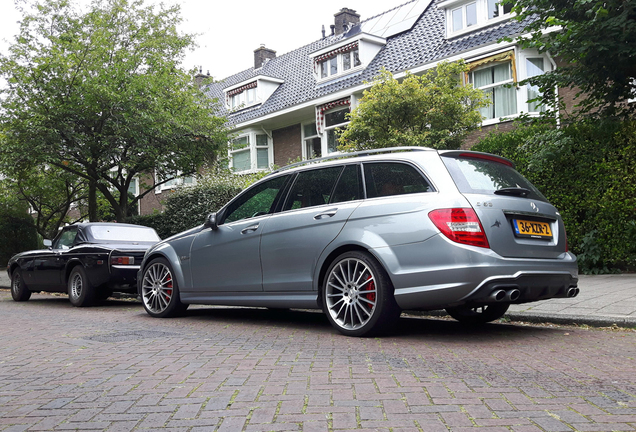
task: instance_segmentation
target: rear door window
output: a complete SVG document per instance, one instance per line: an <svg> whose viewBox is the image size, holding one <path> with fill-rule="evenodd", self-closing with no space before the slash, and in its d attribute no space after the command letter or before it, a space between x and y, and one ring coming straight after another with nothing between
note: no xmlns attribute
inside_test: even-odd
<svg viewBox="0 0 636 432"><path fill-rule="evenodd" d="M548 202L541 192L524 177L511 166L505 164L497 161L484 158L474 157L453 157L443 156L441 158L456 184L460 192L471 194L494 194L497 190L521 188L529 191L527 198L544 201Z"/></svg>
<svg viewBox="0 0 636 432"><path fill-rule="evenodd" d="M332 198L331 203L345 202L358 200L363 198L363 190L361 178L360 165L347 165L339 178Z"/></svg>
<svg viewBox="0 0 636 432"><path fill-rule="evenodd" d="M367 198L372 198L426 192L434 190L427 179L414 167L406 163L388 162L381 162L379 163L364 163L364 173Z"/></svg>
<svg viewBox="0 0 636 432"><path fill-rule="evenodd" d="M282 211L318 206L326 204L330 202L334 187L343 169L342 166L331 167L300 172L297 177L291 189Z"/></svg>

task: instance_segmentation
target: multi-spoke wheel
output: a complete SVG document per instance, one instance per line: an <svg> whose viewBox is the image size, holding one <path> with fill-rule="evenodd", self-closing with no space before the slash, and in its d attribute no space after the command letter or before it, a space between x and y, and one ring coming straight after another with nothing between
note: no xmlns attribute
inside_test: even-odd
<svg viewBox="0 0 636 432"><path fill-rule="evenodd" d="M386 272L372 256L364 252L352 251L343 254L333 261L326 274L322 291L323 306L330 322L342 333L349 336L367 336L382 331L389 330L394 320L398 317L400 312L394 299L392 286Z"/></svg>
<svg viewBox="0 0 636 432"><path fill-rule="evenodd" d="M177 283L174 278L173 273L168 262L162 258L157 258L149 263L143 272L142 289L142 297L144 306L148 314L154 317L169 317L178 316L186 310L187 305L181 304Z"/></svg>
<svg viewBox="0 0 636 432"><path fill-rule="evenodd" d="M90 282L84 269L81 265L78 265L73 268L69 276L68 283L68 293L69 299L72 305L78 307L84 307L92 305L95 297L95 289Z"/></svg>
<svg viewBox="0 0 636 432"><path fill-rule="evenodd" d="M461 323L475 325L484 324L501 318L509 308L509 303L494 303L477 307L471 306L463 306L451 308L447 308L446 310L449 315Z"/></svg>
<svg viewBox="0 0 636 432"><path fill-rule="evenodd" d="M31 297L31 293L24 281L22 275L21 271L18 267L12 272L11 283L11 292L13 300L17 302L26 301Z"/></svg>

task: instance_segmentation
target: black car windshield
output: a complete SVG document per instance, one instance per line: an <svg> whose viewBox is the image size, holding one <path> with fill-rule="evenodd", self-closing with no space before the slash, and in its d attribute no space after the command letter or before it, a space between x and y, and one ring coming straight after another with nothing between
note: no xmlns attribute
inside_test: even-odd
<svg viewBox="0 0 636 432"><path fill-rule="evenodd" d="M100 241L111 241L134 242L157 242L161 240L153 229L145 227L115 226L98 225L90 227L90 233L93 239Z"/></svg>
<svg viewBox="0 0 636 432"><path fill-rule="evenodd" d="M463 193L486 194L494 194L520 196L548 202L541 192L511 166L494 160L476 157L441 157L444 163L449 171L459 190Z"/></svg>

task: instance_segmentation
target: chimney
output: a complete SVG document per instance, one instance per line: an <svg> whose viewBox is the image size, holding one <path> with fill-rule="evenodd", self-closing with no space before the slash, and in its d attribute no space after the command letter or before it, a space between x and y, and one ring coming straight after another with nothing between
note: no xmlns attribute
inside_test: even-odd
<svg viewBox="0 0 636 432"><path fill-rule="evenodd" d="M335 34L338 35L346 32L351 29L353 25L356 25L360 23L360 15L354 10L346 8L342 8L339 12L334 15L335 19Z"/></svg>
<svg viewBox="0 0 636 432"><path fill-rule="evenodd" d="M267 48L262 44L259 48L254 51L254 69L260 69L266 61L276 58L276 51Z"/></svg>
<svg viewBox="0 0 636 432"><path fill-rule="evenodd" d="M208 70L207 75L204 75L202 72L202 67L200 67L197 75L195 75L194 80L196 85L200 88L202 85L204 79L209 78L210 78L210 74Z"/></svg>

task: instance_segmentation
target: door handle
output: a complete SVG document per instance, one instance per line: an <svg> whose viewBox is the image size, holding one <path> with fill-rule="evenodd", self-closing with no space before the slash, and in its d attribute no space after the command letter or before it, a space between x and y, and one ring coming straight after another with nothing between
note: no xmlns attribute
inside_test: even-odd
<svg viewBox="0 0 636 432"><path fill-rule="evenodd" d="M251 232L253 232L257 230L259 226L259 224L255 224L247 227L242 230L241 229L241 234L245 234Z"/></svg>
<svg viewBox="0 0 636 432"><path fill-rule="evenodd" d="M317 220L323 219L325 218L332 217L336 214L338 209L332 209L316 215L315 214L314 219Z"/></svg>

